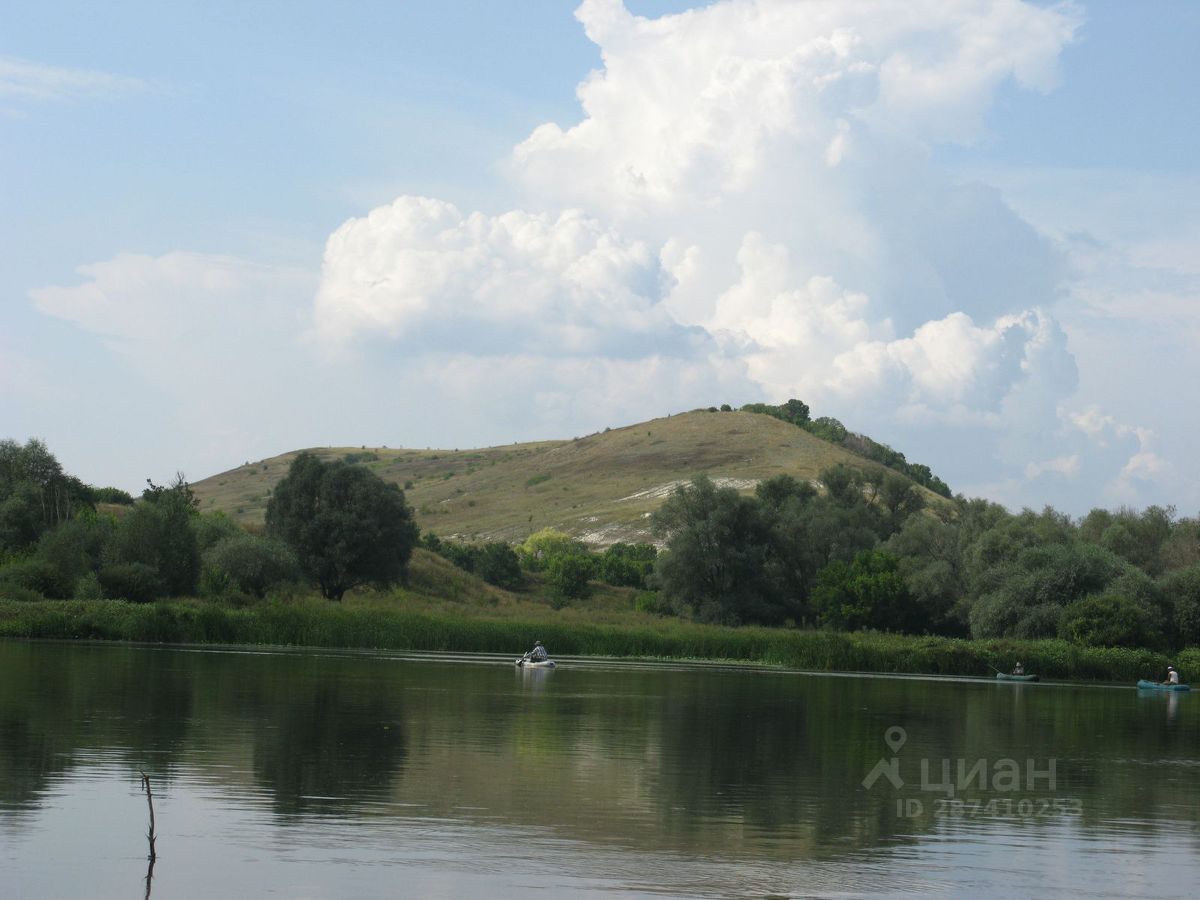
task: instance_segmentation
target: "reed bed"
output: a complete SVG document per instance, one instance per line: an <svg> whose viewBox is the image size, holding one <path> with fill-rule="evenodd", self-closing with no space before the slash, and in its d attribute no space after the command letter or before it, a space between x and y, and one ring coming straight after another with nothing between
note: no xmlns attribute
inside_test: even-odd
<svg viewBox="0 0 1200 900"><path fill-rule="evenodd" d="M0 600L0 638L107 640L191 644L246 644L435 651L518 653L540 638L556 655L721 660L821 671L991 676L996 668L1007 672L1017 660L1044 678L1130 682L1142 677L1160 678L1170 661L1187 677L1200 678L1200 649L1191 648L1171 657L1149 650L1081 646L1058 640L999 640L977 641L928 636L711 626L666 619L640 624L613 624L549 620L541 616L494 618L411 611L384 606L352 606L303 599L238 608L216 602L181 600L142 605L112 600L23 602Z"/></svg>

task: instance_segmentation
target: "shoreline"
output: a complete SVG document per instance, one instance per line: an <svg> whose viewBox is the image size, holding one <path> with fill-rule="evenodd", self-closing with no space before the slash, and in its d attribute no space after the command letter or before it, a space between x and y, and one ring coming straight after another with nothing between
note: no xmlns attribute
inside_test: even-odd
<svg viewBox="0 0 1200 900"><path fill-rule="evenodd" d="M1080 646L1059 640L979 640L866 632L851 633L710 625L661 618L644 624L564 622L545 615L502 619L371 606L345 606L317 600L275 601L240 608L216 602L178 600L139 605L123 601L0 601L0 638L116 641L181 646L311 648L316 649L517 654L536 634L559 656L754 665L818 673L948 676L985 679L1021 660L1028 671L1059 681L1132 683L1141 678L1156 678L1170 662L1194 680L1200 672L1200 648L1190 648L1174 655L1143 649Z"/></svg>

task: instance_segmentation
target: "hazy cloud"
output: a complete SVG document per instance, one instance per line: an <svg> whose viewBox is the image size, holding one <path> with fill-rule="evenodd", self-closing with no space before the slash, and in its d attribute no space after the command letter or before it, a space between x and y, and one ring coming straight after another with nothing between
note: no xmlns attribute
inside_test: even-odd
<svg viewBox="0 0 1200 900"><path fill-rule="evenodd" d="M40 101L75 99L101 99L153 90L152 84L146 80L94 70L60 67L0 55L0 96L14 99Z"/></svg>

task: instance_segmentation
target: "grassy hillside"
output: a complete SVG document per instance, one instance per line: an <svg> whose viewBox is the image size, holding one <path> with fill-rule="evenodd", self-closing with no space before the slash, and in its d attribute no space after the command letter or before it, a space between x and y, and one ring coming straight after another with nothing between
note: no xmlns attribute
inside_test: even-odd
<svg viewBox="0 0 1200 900"><path fill-rule="evenodd" d="M649 538L648 517L678 483L701 473L749 492L759 480L786 473L800 479L814 479L822 469L841 463L860 469L882 468L783 421L761 414L737 412L691 412L570 440L530 443L471 450L421 450L378 448L314 448L313 452L325 460L355 458L384 478L402 485L423 529L458 539L516 541L541 528L554 527L598 546ZM272 488L286 473L298 450L236 468L193 484L203 511L223 510L248 525L262 521ZM929 502L945 502L927 491Z"/></svg>

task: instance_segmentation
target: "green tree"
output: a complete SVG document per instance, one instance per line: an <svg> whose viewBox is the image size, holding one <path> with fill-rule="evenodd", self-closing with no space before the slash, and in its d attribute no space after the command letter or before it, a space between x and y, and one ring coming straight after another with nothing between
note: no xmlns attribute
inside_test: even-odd
<svg viewBox="0 0 1200 900"><path fill-rule="evenodd" d="M917 485L907 478L900 475L888 473L883 475L874 499L882 510L884 530L888 536L899 531L907 520L925 507L925 499Z"/></svg>
<svg viewBox="0 0 1200 900"><path fill-rule="evenodd" d="M966 584L962 565L961 542L963 530L959 521L944 522L932 516L911 516L898 533L892 535L884 546L887 551L899 558L899 569L914 600L934 633L965 637L967 630Z"/></svg>
<svg viewBox="0 0 1200 900"><path fill-rule="evenodd" d="M730 488L719 488L706 476L696 477L690 485L678 487L652 518L653 531L667 538L666 550L657 557L655 579L666 599L677 609L703 620L731 624L746 622L774 623L796 613L796 603L791 604L771 575L779 570L772 563L774 535L761 503Z"/></svg>
<svg viewBox="0 0 1200 900"><path fill-rule="evenodd" d="M798 426L802 426L809 421L810 413L810 407L802 401L793 398L785 402L781 408L782 418Z"/></svg>
<svg viewBox="0 0 1200 900"><path fill-rule="evenodd" d="M1179 645L1200 647L1200 563L1170 572L1161 579L1159 583L1171 607L1174 634Z"/></svg>
<svg viewBox="0 0 1200 900"><path fill-rule="evenodd" d="M588 553L585 545L566 534L551 528L544 528L531 535L516 549L522 565L530 571L542 571L547 568L552 558L559 555L579 555Z"/></svg>
<svg viewBox="0 0 1200 900"><path fill-rule="evenodd" d="M0 552L17 553L35 544L45 527L41 509L40 494L35 485L28 482L21 482L13 486L0 502Z"/></svg>
<svg viewBox="0 0 1200 900"><path fill-rule="evenodd" d="M0 441L0 497L6 496L17 484L32 484L39 493L40 504L46 526L50 527L68 519L76 508L91 505L92 491L78 479L65 473L58 461L43 442L37 439L30 439L22 446L11 440Z"/></svg>
<svg viewBox="0 0 1200 900"><path fill-rule="evenodd" d="M192 522L196 514L196 498L182 474L178 474L169 487L159 486L149 481L140 501L131 512L119 521L105 549L105 562L110 565L138 564L154 570L163 591L170 595L181 596L194 594L200 571L200 552ZM138 573L137 580L139 585L149 582Z"/></svg>
<svg viewBox="0 0 1200 900"><path fill-rule="evenodd" d="M811 600L822 625L840 630L859 630L869 628L893 631L920 631L927 627L899 569L899 558L880 550L858 553L849 565L839 561L834 562L819 572Z"/></svg>
<svg viewBox="0 0 1200 900"><path fill-rule="evenodd" d="M840 444L848 437L848 431L840 421L831 417L819 417L806 425L806 430L818 437L836 444Z"/></svg>
<svg viewBox="0 0 1200 900"><path fill-rule="evenodd" d="M419 534L402 491L397 485L383 481L369 469L339 461L324 463L311 453L302 453L292 462L287 476L277 485L268 504L266 518L268 534L287 542L298 556L305 574L315 582L326 598L338 601L351 589L368 583L383 587L405 579L408 561Z"/></svg>

